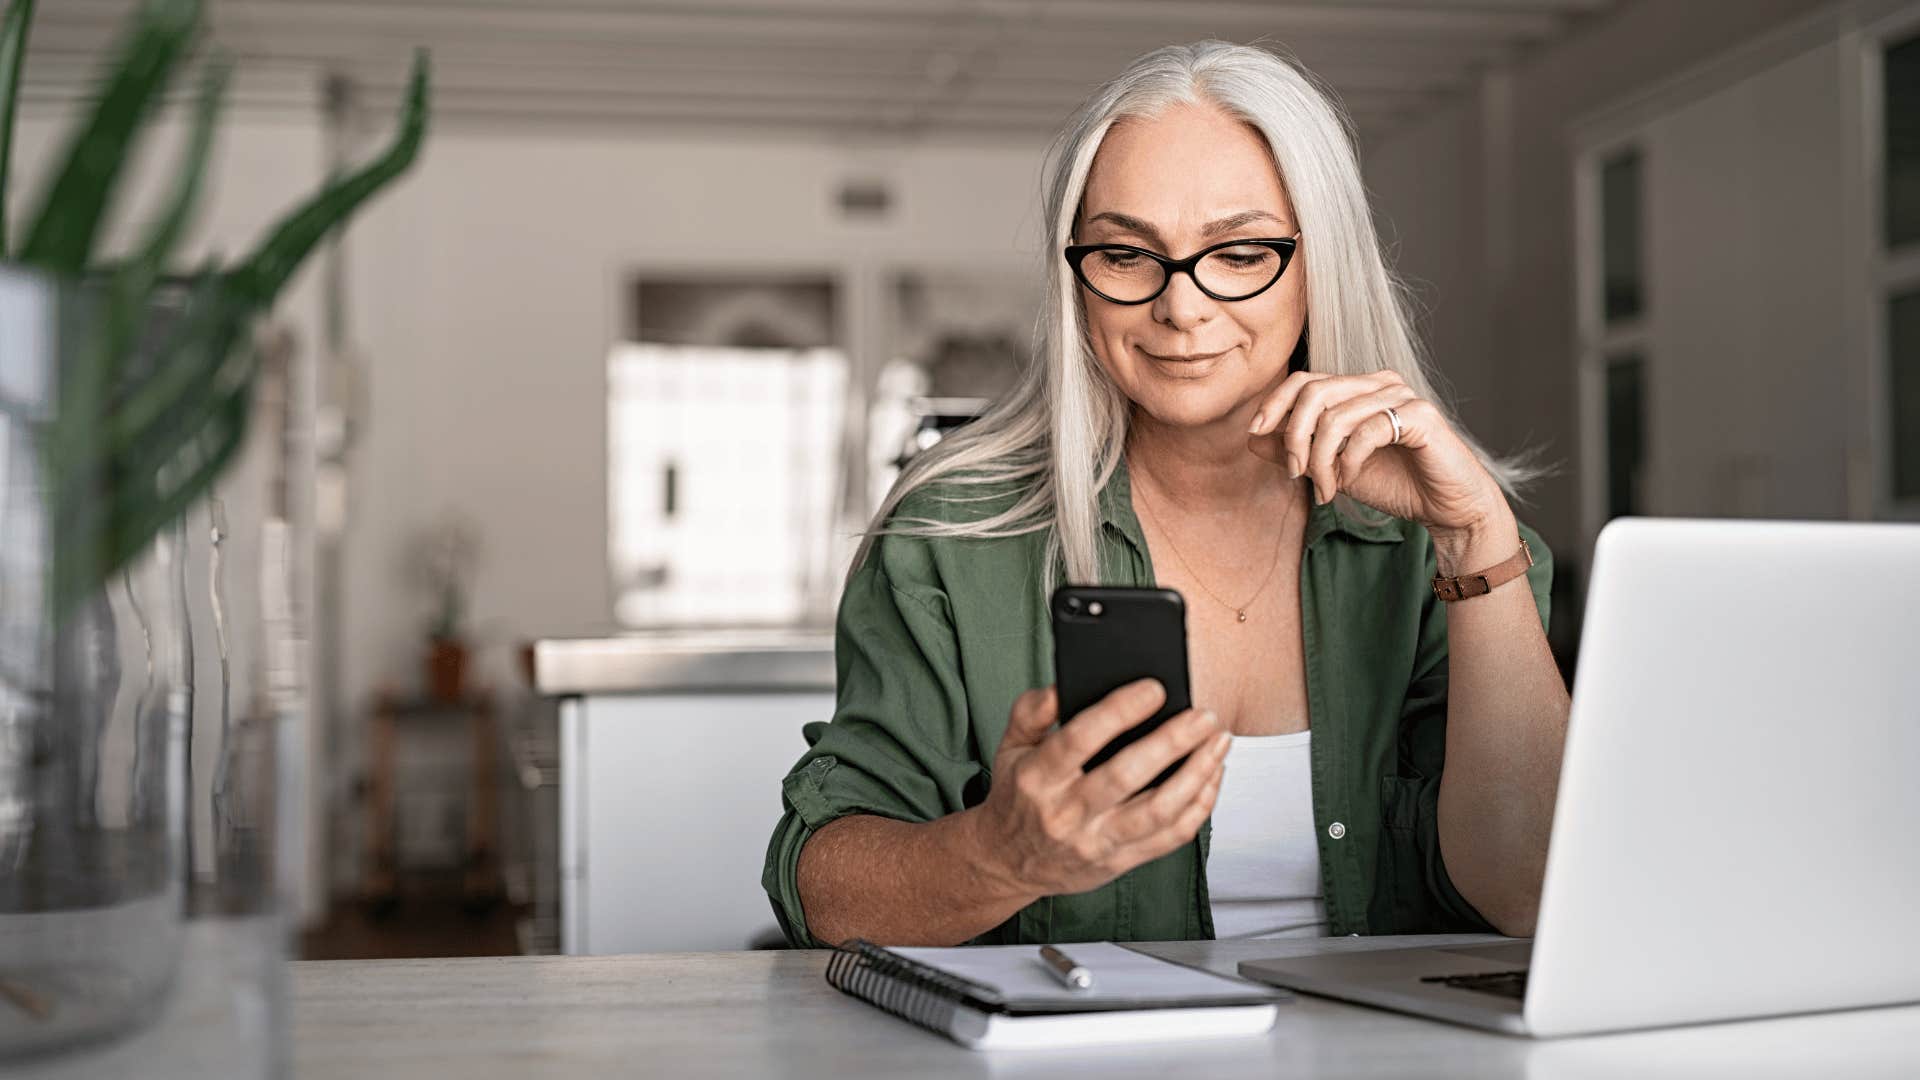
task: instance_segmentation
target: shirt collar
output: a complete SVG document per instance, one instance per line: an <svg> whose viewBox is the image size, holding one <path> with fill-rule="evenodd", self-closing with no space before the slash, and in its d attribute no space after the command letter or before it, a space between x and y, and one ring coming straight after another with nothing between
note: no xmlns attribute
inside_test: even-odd
<svg viewBox="0 0 1920 1080"><path fill-rule="evenodd" d="M1377 522L1368 522L1341 509L1342 499L1310 507L1304 546L1311 547L1330 533L1338 533L1363 542L1396 543L1405 539L1405 520L1385 515ZM1113 529L1144 558L1147 553L1147 544L1132 502L1130 479L1126 459L1123 453L1100 494L1102 524Z"/></svg>

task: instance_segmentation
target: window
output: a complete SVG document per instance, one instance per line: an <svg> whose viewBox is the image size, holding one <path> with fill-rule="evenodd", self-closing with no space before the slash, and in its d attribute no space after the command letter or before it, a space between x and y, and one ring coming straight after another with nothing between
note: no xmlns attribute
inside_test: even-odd
<svg viewBox="0 0 1920 1080"><path fill-rule="evenodd" d="M1584 445L1583 524L1589 543L1608 519L1650 513L1649 482L1653 433L1649 424L1655 359L1650 353L1649 321L1653 315L1645 262L1646 157L1639 143L1613 144L1582 155L1576 174L1580 197L1580 313L1583 428L1588 432Z"/></svg>
<svg viewBox="0 0 1920 1080"><path fill-rule="evenodd" d="M1643 306L1641 224L1641 164L1638 152L1626 152L1606 161L1601 168L1601 221L1603 304L1605 322L1611 325L1640 317Z"/></svg>
<svg viewBox="0 0 1920 1080"><path fill-rule="evenodd" d="M1885 51L1883 69L1883 133L1885 152L1884 238L1889 250L1920 239L1920 37L1895 44Z"/></svg>
<svg viewBox="0 0 1920 1080"><path fill-rule="evenodd" d="M1895 295L1889 302L1887 311L1889 400L1892 418L1890 465L1892 497L1897 500L1920 500L1920 289Z"/></svg>
<svg viewBox="0 0 1920 1080"><path fill-rule="evenodd" d="M1607 518L1643 513L1644 505L1641 492L1645 451L1645 421L1644 364L1637 354L1609 357L1606 368L1605 441L1607 457Z"/></svg>
<svg viewBox="0 0 1920 1080"><path fill-rule="evenodd" d="M635 628L797 624L829 619L838 588L833 516L839 500L848 360L835 346L835 290L826 280L641 281L631 294L638 306L630 325L641 340L617 344L608 355L609 550L616 620Z"/></svg>
<svg viewBox="0 0 1920 1080"><path fill-rule="evenodd" d="M1880 418L1886 433L1880 453L1882 465L1881 496L1901 509L1920 507L1920 36L1890 43L1882 53L1882 125L1884 175L1880 178L1883 206L1881 296L1884 320L1883 347L1886 411Z"/></svg>

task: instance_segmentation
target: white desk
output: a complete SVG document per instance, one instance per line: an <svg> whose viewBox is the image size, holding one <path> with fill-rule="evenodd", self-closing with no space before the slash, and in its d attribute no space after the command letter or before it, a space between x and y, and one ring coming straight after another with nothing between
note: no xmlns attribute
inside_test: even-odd
<svg viewBox="0 0 1920 1080"><path fill-rule="evenodd" d="M372 1077L553 1078L617 1076L894 1077L1082 1076L1171 1080L1236 1077L1658 1078L1662 1077L1905 1078L1920 1076L1920 1006L1543 1042L1511 1038L1304 996L1285 1006L1272 1034L1245 1040L1094 1051L975 1054L834 991L821 978L826 955L818 951L578 957L308 962L293 964L294 1060L299 1080ZM1284 943L1170 943L1145 949L1228 973L1250 955L1490 939L1450 938L1350 938Z"/></svg>

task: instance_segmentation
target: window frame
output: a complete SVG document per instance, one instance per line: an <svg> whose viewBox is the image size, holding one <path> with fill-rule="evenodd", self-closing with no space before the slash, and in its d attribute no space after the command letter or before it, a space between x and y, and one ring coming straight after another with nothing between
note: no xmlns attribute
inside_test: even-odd
<svg viewBox="0 0 1920 1080"><path fill-rule="evenodd" d="M1657 383L1658 359L1651 350L1653 321L1657 318L1650 281L1648 171L1652 158L1639 130L1580 146L1575 155L1574 170L1576 329L1575 353L1578 433L1578 502L1583 550L1590 553L1609 516L1609 471L1607 407L1608 375L1615 357L1637 357L1643 370L1643 413L1650 418L1654 410L1650 388ZM1641 294L1637 315L1608 323L1605 308L1605 275L1603 173L1608 164L1629 153L1638 158L1641 189L1639 222ZM1656 510L1650 491L1643 490L1644 513ZM1648 445L1645 457L1650 466L1654 449Z"/></svg>
<svg viewBox="0 0 1920 1080"><path fill-rule="evenodd" d="M1885 54L1888 48L1920 38L1920 6L1862 21L1842 39L1843 91L1854 100L1842 102L1857 122L1850 125L1849 184L1858 195L1858 214L1848 227L1849 260L1864 277L1849 294L1859 298L1852 322L1862 330L1856 353L1863 358L1859 377L1862 391L1855 395L1856 421L1866 436L1849 469L1863 472L1850 508L1854 517L1866 519L1920 520L1920 494L1899 497L1894 493L1894 429L1890 411L1892 371L1889 308L1895 296L1920 291L1920 238L1892 248L1887 243Z"/></svg>

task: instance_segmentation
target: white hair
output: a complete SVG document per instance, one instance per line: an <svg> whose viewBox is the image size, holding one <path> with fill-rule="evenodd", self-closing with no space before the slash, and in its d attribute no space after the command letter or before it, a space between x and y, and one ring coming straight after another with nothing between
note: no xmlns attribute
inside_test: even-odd
<svg viewBox="0 0 1920 1080"><path fill-rule="evenodd" d="M1048 230L1045 306L1036 328L1036 350L1015 387L983 414L910 462L881 506L852 563L859 569L879 534L986 539L1049 531L1043 589L1050 591L1060 562L1070 583L1099 583L1099 495L1124 454L1131 404L1100 365L1088 338L1077 285L1059 250L1070 242L1091 164L1109 128L1119 119L1150 117L1175 104L1209 102L1258 129L1272 155L1312 260L1306 289L1311 371L1353 375L1392 369L1416 393L1433 401L1459 430L1454 412L1437 395L1412 324L1410 297L1385 264L1360 174L1350 121L1329 90L1296 62L1260 47L1207 41L1159 48L1139 58L1081 106L1048 152L1042 219ZM938 482L944 501L998 501L1009 486L1017 493L1011 506L971 521L895 515L903 499ZM1509 495L1537 474L1526 461L1495 458L1463 431L1462 437Z"/></svg>

